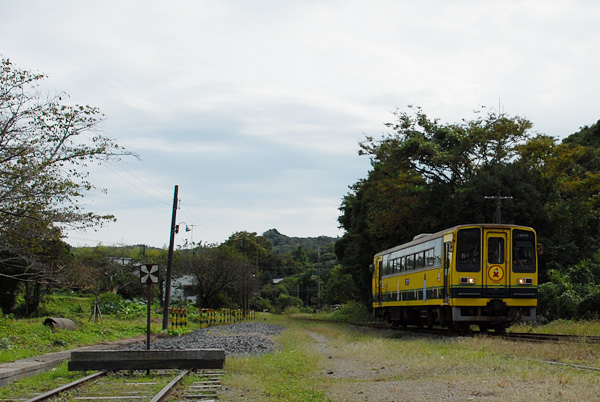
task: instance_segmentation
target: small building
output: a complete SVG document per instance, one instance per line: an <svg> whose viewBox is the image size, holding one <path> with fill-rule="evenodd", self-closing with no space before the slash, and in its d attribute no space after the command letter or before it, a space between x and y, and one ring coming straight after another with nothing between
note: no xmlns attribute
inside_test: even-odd
<svg viewBox="0 0 600 402"><path fill-rule="evenodd" d="M195 277L192 275L184 275L182 276L173 278L171 284L171 301L187 302L190 304L195 304L197 300L197 291L194 285L195 281Z"/></svg>

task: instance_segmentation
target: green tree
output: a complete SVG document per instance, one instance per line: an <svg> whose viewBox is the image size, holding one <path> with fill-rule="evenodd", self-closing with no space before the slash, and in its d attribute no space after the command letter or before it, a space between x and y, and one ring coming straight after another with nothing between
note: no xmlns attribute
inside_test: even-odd
<svg viewBox="0 0 600 402"><path fill-rule="evenodd" d="M101 293L109 292L129 298L144 296L144 289L140 286L137 274L138 269L131 257L133 249L118 247L108 247L99 245L95 247L85 247L76 249L74 253L78 266L71 274L71 287L83 289L90 291L97 295Z"/></svg>
<svg viewBox="0 0 600 402"><path fill-rule="evenodd" d="M17 230L3 233L4 241L13 245L12 250L4 250L0 252L0 302L0 306L5 313L16 312L22 315L28 316L36 312L42 297L53 287L60 287L65 285L65 278L72 264L71 247L60 239L60 231L51 227L47 227L41 222L37 220L22 220ZM14 311L17 295L23 295L23 304ZM35 236L30 236L31 233L38 233L43 230L46 234L39 238ZM34 229L30 226L41 226Z"/></svg>
<svg viewBox="0 0 600 402"><path fill-rule="evenodd" d="M96 107L66 104L67 94L46 97L39 88L39 83L45 75L18 68L7 59L0 59L0 255L3 265L1 276L21 281L24 268L34 266L52 268L43 263L45 256L39 252L38 244L57 239L62 228L90 228L115 219L110 215L98 215L82 209L81 200L94 186L89 180L87 165L132 154L124 150L112 140L97 131L98 123L104 118Z"/></svg>
<svg viewBox="0 0 600 402"><path fill-rule="evenodd" d="M247 258L237 250L225 244L219 246L203 245L193 250L183 250L178 253L179 272L183 275L192 275L194 279L194 286L197 294L199 307L206 308L217 308L243 305L242 294L249 289L255 287L254 278L249 272Z"/></svg>
<svg viewBox="0 0 600 402"><path fill-rule="evenodd" d="M323 292L326 304L332 305L337 304L344 304L356 300L358 296L352 278L351 274L344 271L342 265L337 265L332 270Z"/></svg>

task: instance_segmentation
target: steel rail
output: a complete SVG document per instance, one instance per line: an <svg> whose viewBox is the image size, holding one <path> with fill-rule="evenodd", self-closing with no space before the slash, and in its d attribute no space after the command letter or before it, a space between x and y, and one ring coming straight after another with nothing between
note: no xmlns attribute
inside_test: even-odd
<svg viewBox="0 0 600 402"><path fill-rule="evenodd" d="M54 389L45 393L26 400L23 402L39 402L44 401L59 394L68 390L73 389L89 381L94 380L98 378L107 374L107 371L103 370L80 379L62 386Z"/></svg>
<svg viewBox="0 0 600 402"><path fill-rule="evenodd" d="M182 370L179 375L166 385L154 398L152 398L150 402L167 402L170 395L173 390L179 383L191 370L187 370Z"/></svg>

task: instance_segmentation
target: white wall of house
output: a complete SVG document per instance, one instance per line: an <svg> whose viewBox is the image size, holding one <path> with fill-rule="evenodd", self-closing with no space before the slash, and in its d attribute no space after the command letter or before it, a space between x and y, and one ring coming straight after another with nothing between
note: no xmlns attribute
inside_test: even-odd
<svg viewBox="0 0 600 402"><path fill-rule="evenodd" d="M195 304L197 299L195 292L191 292L190 286L191 288L194 283L194 275L185 275L178 277L172 279L171 288L171 301L185 302L186 301L191 304Z"/></svg>

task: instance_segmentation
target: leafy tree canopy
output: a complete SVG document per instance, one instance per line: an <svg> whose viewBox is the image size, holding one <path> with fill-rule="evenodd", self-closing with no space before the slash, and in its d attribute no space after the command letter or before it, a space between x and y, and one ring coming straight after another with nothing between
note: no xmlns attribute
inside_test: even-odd
<svg viewBox="0 0 600 402"><path fill-rule="evenodd" d="M17 231L19 235L37 239L52 236L53 232L45 229L52 227L68 227L83 228L92 227L114 219L111 215L98 215L84 210L80 205L80 201L94 186L89 180L88 163L98 163L125 155L131 155L111 139L98 132L98 125L104 117L96 107L69 104L64 101L69 97L64 93L54 96L46 96L39 88L40 81L44 79L45 75L18 68L9 59L0 59L0 233L4 234ZM14 247L3 234L0 238L0 250L15 251ZM25 221L36 221L44 224L30 224Z"/></svg>
<svg viewBox="0 0 600 402"><path fill-rule="evenodd" d="M39 86L45 75L16 67L9 59L0 58L0 277L26 284L26 305L35 308L42 292L41 288L61 281L69 248L62 241L62 228L90 228L115 219L112 215L98 215L83 208L81 201L94 187L89 178L88 165L118 158L124 155L132 155L109 138L98 131L98 126L104 117L96 107L66 104L68 96L63 93L53 96L46 95ZM12 295L3 295L0 288L0 298L9 301L3 307L10 312ZM32 303L29 296L30 284L34 284L36 294Z"/></svg>

